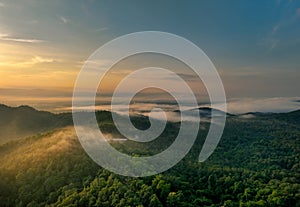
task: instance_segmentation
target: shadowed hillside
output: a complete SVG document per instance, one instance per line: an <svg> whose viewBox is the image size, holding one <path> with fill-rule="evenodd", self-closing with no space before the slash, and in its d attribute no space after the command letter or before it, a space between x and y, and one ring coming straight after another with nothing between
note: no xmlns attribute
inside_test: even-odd
<svg viewBox="0 0 300 207"><path fill-rule="evenodd" d="M72 121L70 114L53 114L49 112L39 111L31 107L27 106L11 107L0 104L0 145L8 141L19 138L35 135L35 134L45 132L52 129L64 126L71 125Z"/></svg>
<svg viewBox="0 0 300 207"><path fill-rule="evenodd" d="M300 206L300 164L300 146L299 111L282 114L251 114L251 116L237 116L229 117L220 143L215 151L209 159L202 163L197 161L202 144L208 128L206 123L199 133L198 139L188 155L174 167L159 175L142 178L133 178L116 175L96 165L86 154L79 143L73 128L67 127L54 130L43 134L9 142L0 147L0 200L1 206L140 206L272 206ZM168 144L177 132L177 123L169 123L160 140L146 145L139 145L130 141L112 143L114 147L121 151L138 156L148 156L154 151L161 151L161 145ZM110 133L111 137L119 135L114 126L109 112L96 112L100 128L106 133ZM132 120L138 128L147 128L148 118L141 116Z"/></svg>

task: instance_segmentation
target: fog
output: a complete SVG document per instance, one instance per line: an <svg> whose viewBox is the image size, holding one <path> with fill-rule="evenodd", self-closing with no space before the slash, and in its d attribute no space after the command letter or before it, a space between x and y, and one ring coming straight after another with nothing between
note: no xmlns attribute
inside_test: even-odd
<svg viewBox="0 0 300 207"><path fill-rule="evenodd" d="M277 97L273 98L247 98L233 99L227 100L227 112L233 114L241 114L249 112L271 112L276 113L287 112L296 110L300 110L300 97ZM155 108L160 108L164 110L167 114L169 118L173 119L177 119L177 113L174 113L175 110L178 110L178 106L174 104L170 104L146 103L135 103L130 105L130 113L143 115L148 116L149 112L152 110L151 116L156 117L161 117L159 111L156 111ZM127 109L126 105L119 104L115 106L117 113L121 114L125 114ZM111 111L111 105L97 105L94 110L104 110ZM88 106L74 108L77 110L82 111L92 111L94 107ZM194 108L188 105L186 105L181 108L182 111L187 111ZM58 111L71 111L72 107L65 107L63 108L57 108ZM199 104L199 107L210 107L210 104ZM215 108L218 109L218 104L215 104Z"/></svg>

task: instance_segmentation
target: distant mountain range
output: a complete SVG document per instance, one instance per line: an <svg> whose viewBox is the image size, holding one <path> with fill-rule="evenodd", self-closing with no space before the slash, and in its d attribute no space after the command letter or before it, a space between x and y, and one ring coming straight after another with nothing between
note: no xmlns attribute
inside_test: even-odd
<svg viewBox="0 0 300 207"><path fill-rule="evenodd" d="M209 122L202 122L204 127L200 128L198 137L188 155L180 162L169 170L158 175L144 178L130 178L116 175L100 167L92 161L84 151L80 144L73 127L62 127L72 124L72 113L54 114L43 111L39 111L27 106L11 107L0 105L0 138L8 143L0 145L0 206L129 206L279 206L285 207L300 206L300 114L300 110L287 113L261 113L253 112L240 115L228 116L223 135L216 149L209 159L201 163L197 162L199 154L207 134ZM151 142L142 144L131 141L110 143L120 152L136 156L147 156L158 153L170 146L177 134L181 124L174 122L168 122L165 130L159 138ZM106 111L97 111L96 115L100 129L109 135L120 138L113 123L111 113ZM131 119L137 128L144 129L148 128L149 121L147 116L136 116ZM208 108L198 108L200 114L209 116L212 109ZM7 141L25 136L29 137L7 142Z"/></svg>
<svg viewBox="0 0 300 207"><path fill-rule="evenodd" d="M62 127L69 126L73 124L72 117L72 113L64 113L56 114L45 111L40 111L28 106L11 107L6 105L0 104L0 144L16 139L31 136L51 130ZM275 119L280 119L284 120L287 119L292 120L297 118L300 114L300 110L294 112L286 113L267 113L251 112L239 115L235 115L221 111L222 110L215 109L208 107L200 107L198 108L182 111L183 114L189 116L195 110L199 110L200 117L209 118L211 115L212 110L215 112L216 116L226 114L227 117L246 118L250 118L256 116L260 117L271 116ZM100 122L103 118L98 116L97 118ZM178 113L181 111L176 110L172 112ZM108 114L104 117L107 118ZM146 119L148 118L144 117Z"/></svg>
<svg viewBox="0 0 300 207"><path fill-rule="evenodd" d="M198 110L199 112L200 117L207 117L205 118L211 117L212 111L214 112L215 116L225 116L223 115L230 116L234 116L233 114L227 113L221 110L209 107L198 107L200 108L196 108L182 111L178 110L176 110L172 111L178 113L180 112L184 114L185 115L192 115L194 111Z"/></svg>

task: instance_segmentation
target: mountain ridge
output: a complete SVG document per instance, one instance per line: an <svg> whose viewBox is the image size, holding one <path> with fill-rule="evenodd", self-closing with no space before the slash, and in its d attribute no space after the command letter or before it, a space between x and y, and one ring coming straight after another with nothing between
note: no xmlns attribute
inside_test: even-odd
<svg viewBox="0 0 300 207"><path fill-rule="evenodd" d="M199 206L300 206L300 187L299 178L300 167L299 163L300 157L299 145L300 141L299 126L300 121L299 110L285 114L269 114L246 119L236 116L228 118L223 135L216 149L209 159L202 163L196 162L208 129L202 129L194 145L186 157L175 166L167 171L158 175L144 178L133 178L116 175L96 165L87 155L82 148L72 127L65 127L31 137L10 142L0 147L0 179L0 206L139 206ZM134 149L142 147L140 151L132 151L133 155L149 156L147 148L127 141L120 143L113 143L117 150L124 153L124 146L130 146ZM95 113L101 118L99 127L104 126L107 132L113 132L111 114L103 111ZM174 130L177 125L173 124L164 138L170 138L177 133ZM164 143L159 141L151 146L158 147ZM148 121L142 117L138 121L142 123Z"/></svg>
<svg viewBox="0 0 300 207"><path fill-rule="evenodd" d="M66 126L71 124L71 117L67 118L65 114L54 114L50 112L44 111L39 111L32 107L27 105L23 105L16 107L12 107L2 104L0 106L0 144L11 140L25 137L35 135L35 134L45 132L59 127Z"/></svg>
<svg viewBox="0 0 300 207"><path fill-rule="evenodd" d="M0 144L16 139L22 138L35 135L41 133L58 128L73 125L72 116L71 112L60 113L56 114L46 111L41 111L27 105L22 105L14 107L3 104L0 104ZM248 112L243 114L235 115L227 113L226 114L227 117L242 117L242 115L250 115L262 117L271 116L276 119L282 118L284 120L289 119L286 121L295 120L300 113L300 110L296 110L291 112L283 113L270 113L252 112ZM188 113L192 110L199 110L200 116L210 117L211 111L214 110L221 115L226 112L217 109L213 109L210 107L199 107L199 108L188 110L183 113ZM179 113L179 110L174 110L173 112Z"/></svg>

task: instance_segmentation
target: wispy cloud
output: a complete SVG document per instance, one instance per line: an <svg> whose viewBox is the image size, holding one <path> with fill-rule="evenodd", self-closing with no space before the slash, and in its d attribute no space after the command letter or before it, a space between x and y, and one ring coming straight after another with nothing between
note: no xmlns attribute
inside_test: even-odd
<svg viewBox="0 0 300 207"><path fill-rule="evenodd" d="M54 59L45 58L38 56L36 56L32 58L31 61L28 62L31 64L45 63L49 63L54 62Z"/></svg>
<svg viewBox="0 0 300 207"><path fill-rule="evenodd" d="M1 59L0 66L13 67L32 67L33 65L45 63L51 63L55 62L55 60L50 58L46 58L39 56L35 56L28 60L17 61L19 62L13 61L2 61Z"/></svg>
<svg viewBox="0 0 300 207"><path fill-rule="evenodd" d="M265 38L263 39L262 40L261 45L263 45L267 47L269 52L276 48L280 40L275 38Z"/></svg>
<svg viewBox="0 0 300 207"><path fill-rule="evenodd" d="M7 34L1 34L0 32L0 40L5 41L19 42L22 43L40 43L45 42L44 40L36 39L30 39L17 37L13 37Z"/></svg>
<svg viewBox="0 0 300 207"><path fill-rule="evenodd" d="M294 2L293 0L286 1L278 0L277 2L280 7L281 5L281 18L276 22L275 23L268 33L264 39L262 39L263 44L260 44L267 48L268 52L270 52L274 49L279 45L279 42L281 44L285 42L285 39L283 39L282 31L290 30L293 25L297 24L298 19L300 16L300 8L295 7L293 6Z"/></svg>
<svg viewBox="0 0 300 207"><path fill-rule="evenodd" d="M193 82L198 82L200 80L198 76L196 74L186 73L175 73L186 81ZM173 79L178 80L172 76L169 76L165 78L169 80L175 80Z"/></svg>
<svg viewBox="0 0 300 207"><path fill-rule="evenodd" d="M102 27L97 29L96 28L96 32L98 32L105 31L109 29L108 27Z"/></svg>
<svg viewBox="0 0 300 207"><path fill-rule="evenodd" d="M272 34L275 34L279 29L281 25L281 23L279 23L275 25L272 30Z"/></svg>
<svg viewBox="0 0 300 207"><path fill-rule="evenodd" d="M296 11L296 16L299 17L300 17L300 8L297 8Z"/></svg>
<svg viewBox="0 0 300 207"><path fill-rule="evenodd" d="M270 44L269 50L272 50L278 45L279 41L278 39L270 39L270 41L269 46Z"/></svg>
<svg viewBox="0 0 300 207"><path fill-rule="evenodd" d="M66 24L70 22L71 21L67 18L63 16L59 16L59 18L62 22L62 23Z"/></svg>
<svg viewBox="0 0 300 207"><path fill-rule="evenodd" d="M250 112L287 112L291 111L298 110L300 109L300 103L296 101L299 100L299 97L274 97L272 98L242 98L227 100L227 112L235 114L240 114ZM218 108L218 104L214 105L217 109L221 109L222 108ZM210 106L208 105L201 105L204 106Z"/></svg>

